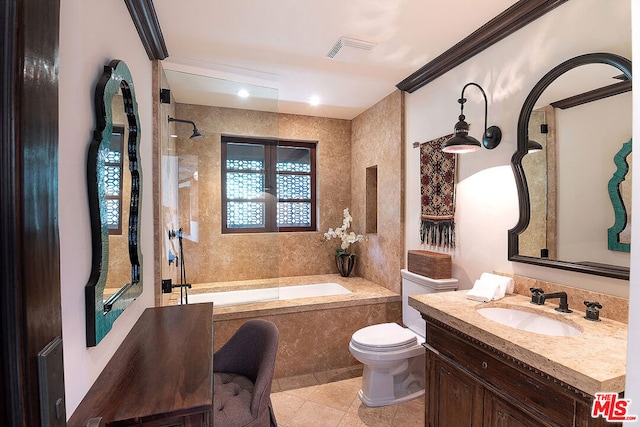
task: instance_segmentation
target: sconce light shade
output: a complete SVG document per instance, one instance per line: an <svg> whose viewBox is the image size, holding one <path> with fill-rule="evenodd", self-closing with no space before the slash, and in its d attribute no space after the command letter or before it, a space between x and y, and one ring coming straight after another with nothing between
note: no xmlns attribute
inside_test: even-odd
<svg viewBox="0 0 640 427"><path fill-rule="evenodd" d="M458 119L459 120L454 127L454 136L445 142L442 148L442 152L462 154L479 150L483 146L488 149L493 149L499 145L502 136L500 128L496 126L487 127L487 100L486 95L482 88L477 83L467 83L463 88L461 96L458 101L461 105L461 113ZM464 104L466 100L464 97L464 91L468 85L473 85L479 88L483 95L485 103L485 123L482 144L473 137L468 135L469 128L469 124L465 121L465 117L463 113Z"/></svg>
<svg viewBox="0 0 640 427"><path fill-rule="evenodd" d="M532 153L539 152L543 150L543 146L539 143L533 140L528 140L527 149L528 153Z"/></svg>
<svg viewBox="0 0 640 427"><path fill-rule="evenodd" d="M479 141L473 137L468 135L469 127L468 123L465 120L465 116L459 116L459 120L454 127L454 136L448 140L446 142L442 148L442 151L450 153L464 153L476 151L480 149L481 145Z"/></svg>

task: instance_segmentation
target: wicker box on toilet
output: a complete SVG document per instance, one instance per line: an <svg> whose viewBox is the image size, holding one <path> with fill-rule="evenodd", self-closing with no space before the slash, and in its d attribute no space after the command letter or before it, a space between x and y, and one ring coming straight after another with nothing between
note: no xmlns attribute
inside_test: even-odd
<svg viewBox="0 0 640 427"><path fill-rule="evenodd" d="M452 266L451 255L435 252L420 250L408 250L408 270L413 273L436 279L448 279L452 277Z"/></svg>

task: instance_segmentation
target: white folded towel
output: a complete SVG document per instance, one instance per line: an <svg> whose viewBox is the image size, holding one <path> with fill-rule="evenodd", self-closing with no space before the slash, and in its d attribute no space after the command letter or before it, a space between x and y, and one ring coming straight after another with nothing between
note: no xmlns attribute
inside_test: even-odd
<svg viewBox="0 0 640 427"><path fill-rule="evenodd" d="M512 294L514 291L514 282L513 278L505 276L498 275L485 272L481 274L480 280L494 283L498 283L504 289L503 294Z"/></svg>
<svg viewBox="0 0 640 427"><path fill-rule="evenodd" d="M477 301L486 302L499 299L503 297L504 295L499 284L489 281L484 281L478 278L475 282L473 287L467 293L466 298Z"/></svg>

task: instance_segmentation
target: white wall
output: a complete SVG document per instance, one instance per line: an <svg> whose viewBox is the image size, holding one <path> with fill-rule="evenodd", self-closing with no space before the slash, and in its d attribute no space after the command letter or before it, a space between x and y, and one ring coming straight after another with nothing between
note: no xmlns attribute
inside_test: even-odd
<svg viewBox="0 0 640 427"><path fill-rule="evenodd" d="M62 0L60 20L59 89L59 222L61 261L61 295L67 418L71 415L130 329L146 307L153 305L153 228L152 195L152 116L151 93L152 66L141 43L124 2L112 1L101 2L77 0ZM91 244L86 179L87 150L95 124L93 100L95 87L105 65L113 59L121 59L127 64L133 77L141 125L141 149L143 185L141 215L141 245L143 257L142 276L144 291L140 298L131 305L116 322L112 331L95 348L87 348L85 338L84 287L89 277L91 261Z"/></svg>
<svg viewBox="0 0 640 427"><path fill-rule="evenodd" d="M457 100L465 83L476 82L484 88L489 100L488 125L498 125L503 131L501 145L492 151L484 150L459 156L456 214L457 247L453 253L454 275L460 282L461 289L470 288L483 271L498 271L518 274L587 289L602 291L615 295L628 296L628 281L606 278L511 262L507 261L507 231L516 224L518 217L517 191L509 160L516 147L517 121L522 104L532 88L544 74L563 61L581 54L595 52L611 52L631 58L631 21L628 1L580 0L566 3L457 67L406 98L406 171L406 249L430 249L421 246L419 238L420 206L419 169L419 151L411 147L414 141L423 142L452 133L459 111ZM475 87L469 87L465 92L465 114L471 126L470 134L479 139L482 133L484 108L481 95Z"/></svg>
<svg viewBox="0 0 640 427"><path fill-rule="evenodd" d="M640 323L640 250L640 232L632 230L631 272L629 328L626 385L625 397L632 400L629 414L640 416L640 341L639 337ZM635 80L633 86L633 101L634 135L633 152L640 146L640 98L640 91ZM640 58L640 3L632 0L632 19L634 31L633 36L633 53L636 58ZM640 206L640 186L636 181L632 191L632 208L637 210ZM640 156L634 156L632 169L637 170L640 165ZM625 425L637 425L637 423L625 423Z"/></svg>

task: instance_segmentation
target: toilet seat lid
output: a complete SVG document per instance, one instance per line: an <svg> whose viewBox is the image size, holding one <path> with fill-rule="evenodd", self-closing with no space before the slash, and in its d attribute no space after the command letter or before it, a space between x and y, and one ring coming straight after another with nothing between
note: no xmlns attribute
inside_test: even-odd
<svg viewBox="0 0 640 427"><path fill-rule="evenodd" d="M352 342L361 348L396 350L407 348L417 344L417 338L415 334L408 329L401 326L395 323L386 323L369 326L361 329L355 332L352 336Z"/></svg>

